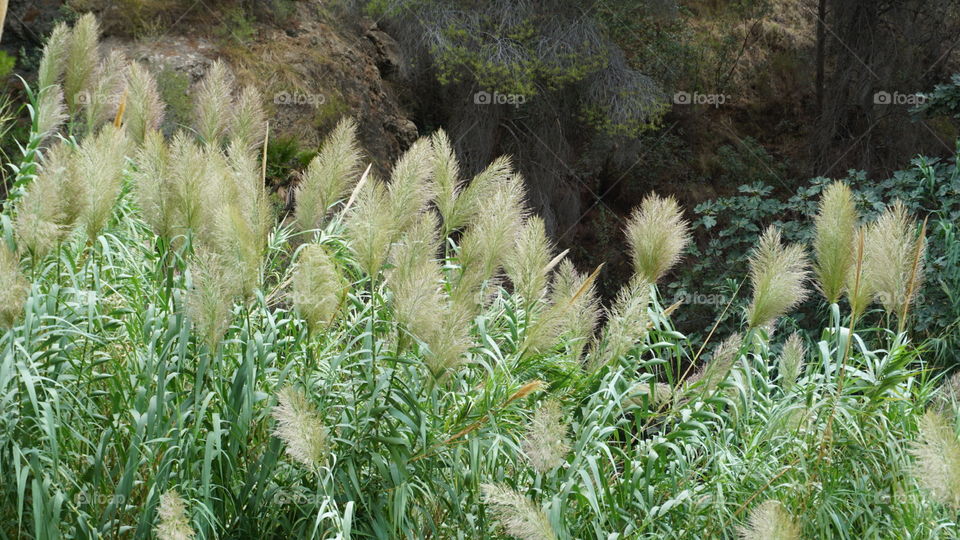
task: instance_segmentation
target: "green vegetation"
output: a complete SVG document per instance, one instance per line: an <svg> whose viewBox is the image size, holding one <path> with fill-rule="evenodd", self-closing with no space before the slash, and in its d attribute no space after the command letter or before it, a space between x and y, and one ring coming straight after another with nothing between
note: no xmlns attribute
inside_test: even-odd
<svg viewBox="0 0 960 540"><path fill-rule="evenodd" d="M911 214L928 216L927 229L930 238L927 255L927 272L919 287L923 301L916 306L913 329L920 340L925 340L939 366L952 367L960 361L957 337L960 326L960 273L956 262L960 256L956 224L960 218L960 166L955 159L945 160L917 158L910 168L881 181L868 180L864 171L853 171L842 181L853 190L853 199L860 214L868 219L875 219L890 201L900 200ZM688 255L693 264L678 273L678 280L670 286L668 298L682 299L697 294L706 300L729 299L736 306L744 305L748 299L736 293L756 235L770 224L778 227L789 242L811 242L814 238L814 219L820 198L833 181L825 178L815 178L785 199L774 196L775 186L764 182L741 185L737 196L721 197L697 206L693 227L701 242L689 248ZM695 302L685 311L678 312L678 325L693 331L710 325L723 310L726 302ZM812 298L791 318L806 330L814 329L825 304L822 298ZM736 319L727 319L722 327L730 331L737 325ZM873 323L881 324L882 312L867 315Z"/></svg>
<svg viewBox="0 0 960 540"><path fill-rule="evenodd" d="M266 129L260 92L233 87L223 65L215 63L198 89L189 129L164 137L158 85L146 70L124 70L123 84L105 84L108 70L95 70L97 22L86 15L72 28L59 26L45 52L37 87L30 91L32 123L0 221L0 470L11 480L0 485L0 536L14 538L473 538L803 538L948 537L956 530L960 496L960 377L941 385L910 333L924 309L923 275L944 275L940 257L957 257L957 238L949 223L918 222L902 182L865 193L857 181L822 183L809 196L812 250L784 223L755 231L738 274L745 302L692 337L679 332L671 319L687 308L669 303L662 292L692 239L691 228L674 198L648 195L629 218L620 239L633 273L612 303L602 307L595 289L599 270L580 272L550 243L542 219L529 214L523 182L508 158L497 159L468 181L450 140L441 130L414 143L394 164L387 181L369 172L352 120L340 122L301 174L294 214L276 217L265 193ZM797 305L820 290L825 304L809 310L809 335L785 332ZM919 163L932 197L954 165Z"/></svg>

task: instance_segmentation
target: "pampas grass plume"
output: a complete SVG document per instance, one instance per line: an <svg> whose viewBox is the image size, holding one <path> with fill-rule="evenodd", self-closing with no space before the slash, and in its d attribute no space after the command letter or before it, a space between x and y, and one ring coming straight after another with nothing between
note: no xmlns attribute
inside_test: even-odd
<svg viewBox="0 0 960 540"><path fill-rule="evenodd" d="M501 266L504 256L511 248L517 232L528 212L525 203L525 194L522 177L514 175L497 184L493 192L482 201L478 201L479 207L476 218L467 228L460 239L458 262L462 268L454 287L455 300L467 309L475 311L481 307L484 301L483 284L495 276Z"/></svg>
<svg viewBox="0 0 960 540"><path fill-rule="evenodd" d="M807 291L804 285L808 272L803 248L798 245L782 246L780 231L771 225L763 234L750 259L750 278L752 289L752 300L747 309L747 322L751 328L767 327L806 298Z"/></svg>
<svg viewBox="0 0 960 540"><path fill-rule="evenodd" d="M851 189L844 182L834 182L824 190L819 205L819 212L814 221L815 229L813 244L816 259L815 270L820 290L828 302L836 303L843 293L849 272L854 262L855 236L858 216Z"/></svg>
<svg viewBox="0 0 960 540"><path fill-rule="evenodd" d="M435 187L435 205L443 220L444 236L448 235L453 229L463 223L464 219L457 215L457 199L463 187L460 177L460 167L456 156L449 138L443 130L439 130L431 136L431 174Z"/></svg>
<svg viewBox="0 0 960 540"><path fill-rule="evenodd" d="M299 230L311 230L319 227L330 206L347 195L357 182L361 155L356 139L357 125L352 119L345 119L340 121L324 141L317 156L312 160L302 175L296 194L295 219Z"/></svg>
<svg viewBox="0 0 960 540"><path fill-rule="evenodd" d="M228 127L228 123L231 117L230 113L232 85L232 78L226 65L219 58L211 66L202 81L195 95L194 128L202 141L207 145L220 146Z"/></svg>
<svg viewBox="0 0 960 540"><path fill-rule="evenodd" d="M748 525L744 527L740 527L738 531L741 538L745 540L799 540L801 532L799 525L779 501L767 500L752 510L749 516Z"/></svg>
<svg viewBox="0 0 960 540"><path fill-rule="evenodd" d="M743 340L741 334L734 334L719 344L714 352L713 357L700 370L689 377L685 382L688 389L699 382L704 393L711 393L726 379L738 358L743 344Z"/></svg>
<svg viewBox="0 0 960 540"><path fill-rule="evenodd" d="M158 540L188 540L195 537L195 533L190 525L185 503L176 490L170 490L160 495L160 502L157 514L158 520L154 531Z"/></svg>
<svg viewBox="0 0 960 540"><path fill-rule="evenodd" d="M960 510L960 443L953 422L943 415L931 409L927 411L920 420L918 437L911 451L915 459L914 473L920 485L928 491L935 500L956 510Z"/></svg>
<svg viewBox="0 0 960 540"><path fill-rule="evenodd" d="M910 217L904 205L898 201L885 210L875 222L867 226L865 237L863 279L867 287L888 313L902 314L905 306L909 304L919 288L919 283L922 279L922 271L926 240L918 238L915 232L917 224Z"/></svg>
<svg viewBox="0 0 960 540"><path fill-rule="evenodd" d="M230 118L229 134L231 142L248 151L253 151L261 147L265 140L267 128L267 118L263 106L263 96L255 86L246 86L241 91L232 109L232 114Z"/></svg>
<svg viewBox="0 0 960 540"><path fill-rule="evenodd" d="M427 366L435 377L445 376L458 366L470 343L469 337L470 315L453 302L443 288L443 278L440 263L435 260L437 249L437 219L433 213L424 213L403 236L394 249L391 257L392 267L386 276L393 292L392 302L397 320L414 336L426 345L427 350L423 351Z"/></svg>
<svg viewBox="0 0 960 540"><path fill-rule="evenodd" d="M549 296L554 305L565 302L570 306L564 311L559 326L559 335L567 335L567 341L573 358L579 359L588 341L593 335L600 316L600 301L597 294L595 283L597 272L589 276L580 274L569 260L562 260L553 275L551 290Z"/></svg>
<svg viewBox="0 0 960 540"><path fill-rule="evenodd" d="M577 273L568 261L562 261L560 268L555 275L551 290L544 301L528 303L530 312L537 314L532 323L527 326L522 347L524 356L528 353L540 353L555 348L559 343L562 336L567 335L569 339L568 343L573 357L579 359L587 339L593 332L599 313L599 306L594 287L594 283L597 273L584 277ZM553 265L549 261L546 266Z"/></svg>
<svg viewBox="0 0 960 540"><path fill-rule="evenodd" d="M181 162L177 160L171 160L171 152L162 134L155 131L146 134L135 160L136 166L134 174L134 192L143 217L157 235L170 238L174 229L173 203L171 195L172 187L172 168ZM184 136L181 132L175 137L174 147L181 147Z"/></svg>
<svg viewBox="0 0 960 540"><path fill-rule="evenodd" d="M122 187L122 178L129 141L124 131L111 125L105 125L96 135L84 139L76 154L76 173L86 182L85 193L87 199L79 217L90 240L93 241L107 225Z"/></svg>
<svg viewBox="0 0 960 540"><path fill-rule="evenodd" d="M324 246L319 244L310 244L302 249L293 273L291 294L295 309L307 322L311 329L317 330L330 323L335 317L341 303L348 284L341 275L335 261L328 253Z"/></svg>
<svg viewBox="0 0 960 540"><path fill-rule="evenodd" d="M404 231L411 226L432 200L434 186L430 179L431 170L430 163L431 148L429 139L422 138L417 141L397 160L391 173L391 178L388 186L389 206L395 225L399 231Z"/></svg>
<svg viewBox="0 0 960 540"><path fill-rule="evenodd" d="M26 248L34 257L42 257L54 249L70 230L79 214L79 208L85 199L84 191L85 185L82 179L78 178L73 165L73 148L65 143L60 143L50 149L45 154L36 177L29 185L18 203L14 226L20 249Z"/></svg>
<svg viewBox="0 0 960 540"><path fill-rule="evenodd" d="M361 268L370 277L377 276L389 254L391 245L399 231L388 206L388 197L384 184L371 177L358 191L356 201L348 213L345 222L345 234Z"/></svg>
<svg viewBox="0 0 960 540"><path fill-rule="evenodd" d="M56 133L63 123L67 118L66 110L64 106L64 99L62 91L59 86L51 86L39 92L35 114L36 118L36 131L39 137L43 140Z"/></svg>
<svg viewBox="0 0 960 540"><path fill-rule="evenodd" d="M655 194L651 194L643 199L639 208L635 209L626 226L626 235L635 272L642 279L650 283L656 283L680 258L683 250L690 240L689 226L682 216L682 212L675 199L671 197L663 198Z"/></svg>
<svg viewBox="0 0 960 540"><path fill-rule="evenodd" d="M858 316L863 313L873 300L874 292L871 288L872 284L869 280L865 278L864 272L869 263L866 259L866 227L861 227L856 231L854 254L854 261L848 272L844 289L854 317Z"/></svg>
<svg viewBox="0 0 960 540"><path fill-rule="evenodd" d="M94 14L88 13L80 17L75 24L67 41L66 56L64 63L64 81L63 85L65 100L69 111L74 115L82 106L82 100L78 97L85 92L91 92L94 86L99 59L98 47L100 32L99 24ZM50 74L43 74L44 79Z"/></svg>
<svg viewBox="0 0 960 540"><path fill-rule="evenodd" d="M22 316L26 300L31 286L19 269L19 258L3 243L0 247L0 327L11 327Z"/></svg>
<svg viewBox="0 0 960 540"><path fill-rule="evenodd" d="M87 134L93 133L103 125L117 119L123 111L127 79L128 61L121 51L113 50L103 61L99 63L95 71L91 88L84 93L85 101L83 105Z"/></svg>
<svg viewBox="0 0 960 540"><path fill-rule="evenodd" d="M135 61L129 67L127 71L127 81L128 97L126 111L126 119L124 124L132 140L138 145L143 143L148 133L158 130L163 120L165 106L161 99L155 78L150 71Z"/></svg>
<svg viewBox="0 0 960 540"><path fill-rule="evenodd" d="M303 392L293 387L287 387L278 392L278 405L272 410L276 423L274 434L286 444L286 454L294 460L309 468L322 466L328 455L327 430L323 422L323 418Z"/></svg>
<svg viewBox="0 0 960 540"><path fill-rule="evenodd" d="M658 382L649 383L648 381L643 383L638 383L632 388L632 393L646 395L649 404L657 407L671 400L673 395L673 387L669 384ZM632 403L638 406L643 405L642 398L635 397L631 399Z"/></svg>
<svg viewBox="0 0 960 540"><path fill-rule="evenodd" d="M44 46L38 69L37 89L42 90L58 83L64 75L71 38L71 30L64 22L60 22L53 29Z"/></svg>
<svg viewBox="0 0 960 540"><path fill-rule="evenodd" d="M57 130L67 117L66 112L63 89L57 84L63 76L65 70L71 37L71 30L66 24L61 22L53 30L44 47L38 71L38 75L35 113L37 126L37 133L42 137L48 136Z"/></svg>
<svg viewBox="0 0 960 540"><path fill-rule="evenodd" d="M552 246L546 235L544 222L540 217L535 216L528 219L519 230L512 249L508 252L504 258L503 266L506 274L514 286L514 291L522 297L528 305L539 302L545 293L547 285L547 267L552 257Z"/></svg>
<svg viewBox="0 0 960 540"><path fill-rule="evenodd" d="M567 437L568 426L563 420L563 411L558 400L546 400L534 414L521 445L524 454L533 468L541 474L545 474L555 469L563 464L571 448L570 443Z"/></svg>
<svg viewBox="0 0 960 540"><path fill-rule="evenodd" d="M274 222L273 210L269 203L257 158L238 141L233 141L228 149L225 169L221 160L211 160L210 164L214 165L221 193L210 196L207 203L216 209L213 224L213 232L208 240L211 249L229 258L240 270L243 296L250 298L260 282L261 266L270 229ZM216 147L207 146L207 152L217 153Z"/></svg>
<svg viewBox="0 0 960 540"><path fill-rule="evenodd" d="M197 252L195 262L190 266L193 288L186 293L186 311L197 332L211 351L215 350L230 324L234 299L240 291L238 270L235 263L216 253L201 249Z"/></svg>
<svg viewBox="0 0 960 540"><path fill-rule="evenodd" d="M649 295L650 284L636 277L621 289L608 312L608 317L599 342L589 354L587 367L589 371L593 371L607 364L618 360L628 354L638 341L642 340L647 334Z"/></svg>
<svg viewBox="0 0 960 540"><path fill-rule="evenodd" d="M497 484L481 484L484 504L488 505L493 515L503 528L506 533L521 540L555 540L556 536L545 513L531 501L515 490L506 486Z"/></svg>
<svg viewBox="0 0 960 540"><path fill-rule="evenodd" d="M510 159L504 155L497 158L482 171L473 177L467 185L458 191L454 209L448 214L443 214L444 222L444 229L447 233L476 224L478 220L485 216L489 206L489 199L500 194L504 186L519 189L519 193L514 194L519 200L522 207L526 197L523 187L522 179L515 173Z"/></svg>
<svg viewBox="0 0 960 540"><path fill-rule="evenodd" d="M778 360L778 365L780 376L780 385L785 392L790 391L796 383L803 368L807 351L802 338L798 333L794 332L787 339L784 345Z"/></svg>

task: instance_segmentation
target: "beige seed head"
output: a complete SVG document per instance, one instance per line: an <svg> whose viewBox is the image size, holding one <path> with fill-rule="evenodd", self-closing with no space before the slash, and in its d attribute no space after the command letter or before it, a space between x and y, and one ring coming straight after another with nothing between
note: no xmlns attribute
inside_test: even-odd
<svg viewBox="0 0 960 540"><path fill-rule="evenodd" d="M463 183L460 177L460 167L451 143L444 130L438 130L431 138L431 177L434 183L435 199L435 205L442 218L444 229L443 234L445 238L453 229L448 225L459 226L464 220L456 215L458 197L463 187Z"/></svg>
<svg viewBox="0 0 960 540"><path fill-rule="evenodd" d="M960 508L960 443L953 421L931 409L920 420L918 437L911 450L915 459L914 474L921 486L927 490L935 500L956 510Z"/></svg>
<svg viewBox="0 0 960 540"><path fill-rule="evenodd" d="M91 88L82 95L85 101L82 105L86 124L86 133L91 134L95 132L102 126L115 120L126 97L127 72L129 64L122 52L114 50L103 61L98 64L94 72Z"/></svg>
<svg viewBox="0 0 960 540"><path fill-rule="evenodd" d="M778 361L778 366L780 374L780 382L781 386L784 391L790 391L796 383L803 368L807 350L800 335L795 332L789 336L784 345Z"/></svg>
<svg viewBox="0 0 960 540"><path fill-rule="evenodd" d="M803 248L797 245L783 247L779 230L771 226L764 232L750 260L750 278L752 290L752 299L747 311L747 322L752 329L769 326L806 298L807 291L804 285L807 275L807 264Z"/></svg>
<svg viewBox="0 0 960 540"><path fill-rule="evenodd" d="M345 234L348 240L348 244L355 255L360 266L368 276L377 277L389 254L392 242L400 232L389 209L386 189L382 183L371 177L359 190L355 203L347 214L345 221Z"/></svg>
<svg viewBox="0 0 960 540"><path fill-rule="evenodd" d="M189 523L184 502L176 490L171 490L161 494L158 512L158 522L155 529L155 534L159 540L186 540L194 538L195 533Z"/></svg>
<svg viewBox="0 0 960 540"><path fill-rule="evenodd" d="M545 513L531 501L515 490L506 486L497 484L482 484L483 500L506 533L521 540L556 540L556 534L553 530Z"/></svg>
<svg viewBox="0 0 960 540"><path fill-rule="evenodd" d="M234 298L241 292L240 278L236 264L216 253L200 249L196 252L195 261L190 267L193 287L186 295L186 311L197 332L211 351L216 350L231 321Z"/></svg>
<svg viewBox="0 0 960 540"><path fill-rule="evenodd" d="M567 437L568 426L563 420L563 411L559 402L555 400L547 400L541 405L532 418L526 434L521 444L523 452L531 466L541 474L545 474L561 466L566 460L571 448L570 443Z"/></svg>
<svg viewBox="0 0 960 540"><path fill-rule="evenodd" d="M625 231L635 271L640 278L650 283L655 283L671 268L679 261L682 251L689 242L690 236L688 223L683 219L680 207L672 197L662 198L655 194L650 194L641 202L641 206L633 212L627 224Z"/></svg>
<svg viewBox="0 0 960 540"><path fill-rule="evenodd" d="M79 99L85 92L88 97L95 87L99 55L98 49L100 32L99 24L94 14L86 13L76 22L66 42L66 57L63 65L64 73L63 91L67 107L72 115L81 109L86 98ZM58 69L51 66L51 71L43 74L45 79Z"/></svg>
<svg viewBox="0 0 960 540"><path fill-rule="evenodd" d="M818 214L815 219L815 232L813 245L816 258L815 270L820 290L828 302L833 303L837 302L844 290L849 272L855 260L855 233L857 225L858 215L851 190L845 183L837 181L827 187L821 197Z"/></svg>
<svg viewBox="0 0 960 540"><path fill-rule="evenodd" d="M905 305L912 301L922 280L925 245L924 239L918 239L916 232L917 224L909 215L904 205L899 200L885 210L878 219L867 227L864 242L865 246L863 276L867 289L873 292L875 299L882 304L886 312L901 314Z"/></svg>
<svg viewBox="0 0 960 540"><path fill-rule="evenodd" d="M93 241L107 225L112 214L122 186L122 176L129 147L129 140L123 130L107 124L95 135L84 139L76 153L75 161L76 175L86 183L83 191L86 196L79 219L90 240Z"/></svg>
<svg viewBox="0 0 960 540"><path fill-rule="evenodd" d="M0 327L12 327L23 314L24 306L30 290L30 285L21 272L19 266L19 258L6 246L4 241L0 245L0 265Z"/></svg>
<svg viewBox="0 0 960 540"><path fill-rule="evenodd" d="M600 301L597 294L595 283L598 272L589 275L583 275L576 271L573 264L567 260L562 260L553 275L550 300L554 305L562 305L567 302L570 306L562 312L559 335L566 335L573 359L580 359L589 340L593 335L600 316Z"/></svg>
<svg viewBox="0 0 960 540"><path fill-rule="evenodd" d="M78 204L85 199L84 193L76 191L83 186L82 180L77 179L73 165L73 148L65 143L59 143L46 151L36 178L29 184L17 205L17 212L14 221L14 230L17 236L19 248L30 252L34 257L41 258L54 249L70 231L78 215Z"/></svg>
<svg viewBox="0 0 960 540"><path fill-rule="evenodd" d="M740 527L738 531L741 538L745 540L800 540L801 528L780 501L768 500L762 503L751 511L747 526Z"/></svg>
<svg viewBox="0 0 960 540"><path fill-rule="evenodd" d="M633 387L632 394L640 394L632 398L631 401L634 405L641 406L643 402L639 395L643 395L647 396L648 403L654 407L658 407L672 399L673 393L673 387L669 384L658 382L649 383L648 381L643 383L638 383Z"/></svg>
<svg viewBox="0 0 960 540"><path fill-rule="evenodd" d="M128 67L126 83L128 94L124 125L132 140L138 145L142 144L148 133L158 130L163 120L165 106L161 99L155 78L145 67L135 61Z"/></svg>
<svg viewBox="0 0 960 540"><path fill-rule="evenodd" d="M689 389L697 385L703 393L712 393L728 376L740 356L743 340L741 334L734 334L719 344L714 352L713 357L704 366L685 381L685 387Z"/></svg>
<svg viewBox="0 0 960 540"><path fill-rule="evenodd" d="M357 182L361 155L357 141L357 124L351 119L345 119L340 121L323 143L317 156L312 160L303 174L296 192L296 202L295 217L298 228L304 231L319 228L330 207L345 196L353 189Z"/></svg>
<svg viewBox="0 0 960 540"><path fill-rule="evenodd" d="M522 181L517 187L514 181L519 178L514 173L511 161L508 157L498 157L482 171L475 176L466 186L457 191L456 199L451 210L442 213L445 236L454 231L476 223L489 209L489 199L497 194L505 185L520 189L520 193L513 194L523 207L526 195L523 191Z"/></svg>
<svg viewBox="0 0 960 540"><path fill-rule="evenodd" d="M495 188L484 200L479 202L479 212L460 238L458 262L461 268L459 277L455 280L453 294L456 301L469 311L477 312L485 301L484 284L495 277L501 267L504 256L510 249L519 228L528 212L525 203L525 193L522 177L515 175L498 183Z"/></svg>
<svg viewBox="0 0 960 540"><path fill-rule="evenodd" d="M38 70L37 90L42 90L58 83L63 76L66 69L68 51L72 37L71 30L64 22L60 22L53 29L44 46Z"/></svg>
<svg viewBox="0 0 960 540"><path fill-rule="evenodd" d="M430 165L430 158L432 150L429 139L422 138L417 141L397 160L391 173L391 178L388 186L389 206L396 227L402 232L412 225L433 199L434 191L434 185L430 177L432 171Z"/></svg>
<svg viewBox="0 0 960 540"><path fill-rule="evenodd" d="M292 387L287 387L278 392L278 404L273 410L273 416L276 421L275 435L286 443L286 455L305 466L311 468L322 466L329 454L327 431L321 414L302 391Z"/></svg>
<svg viewBox="0 0 960 540"><path fill-rule="evenodd" d="M342 277L336 263L321 244L310 244L302 249L293 274L291 295L295 309L307 322L311 329L319 330L333 321L342 302L347 286L346 280Z"/></svg>
<svg viewBox="0 0 960 540"><path fill-rule="evenodd" d="M504 257L503 266L506 274L514 286L514 291L522 297L528 305L538 303L546 293L548 265L551 261L553 248L546 234L543 220L538 215L528 219L519 230L511 250Z"/></svg>
<svg viewBox="0 0 960 540"><path fill-rule="evenodd" d="M233 84L232 77L226 65L221 60L216 60L211 66L201 82L195 95L194 128L201 141L208 145L219 147L223 142L223 138L228 128L231 117L231 112Z"/></svg>
<svg viewBox="0 0 960 540"><path fill-rule="evenodd" d="M858 316L863 313L873 300L874 292L871 288L873 284L866 278L864 273L869 262L866 258L866 227L858 227L855 236L854 260L848 272L844 289L853 315Z"/></svg>
<svg viewBox="0 0 960 540"><path fill-rule="evenodd" d="M452 302L444 287L442 270L436 255L438 250L437 237L437 218L430 212L421 215L396 245L391 256L392 267L386 275L392 294L392 303L396 318L403 327L426 346L424 356L427 366L435 377L443 377L457 368L470 344L469 331L471 321L469 315Z"/></svg>
<svg viewBox="0 0 960 540"><path fill-rule="evenodd" d="M170 490L161 495L157 513L158 519L154 532L158 540L189 540L195 537L195 533L190 525L185 503L176 490Z"/></svg>
<svg viewBox="0 0 960 540"><path fill-rule="evenodd" d="M650 297L650 284L636 277L621 289L608 313L607 321L600 338L587 357L587 371L594 371L612 362L618 361L629 353L639 341L643 340L648 330L647 326L649 319L647 311Z"/></svg>
<svg viewBox="0 0 960 540"><path fill-rule="evenodd" d="M261 147L265 141L267 128L267 118L263 106L263 98L259 90L252 86L246 86L241 91L231 111L229 130L230 141L247 151L252 152Z"/></svg>

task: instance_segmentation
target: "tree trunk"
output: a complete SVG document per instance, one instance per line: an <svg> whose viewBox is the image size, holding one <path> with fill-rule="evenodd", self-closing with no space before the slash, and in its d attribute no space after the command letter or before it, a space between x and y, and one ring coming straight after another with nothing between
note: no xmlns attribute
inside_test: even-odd
<svg viewBox="0 0 960 540"><path fill-rule="evenodd" d="M818 115L823 113L824 84L826 27L825 23L826 11L826 4L827 0L819 0L818 4L817 25L816 62L816 78L815 82L816 104L816 110Z"/></svg>

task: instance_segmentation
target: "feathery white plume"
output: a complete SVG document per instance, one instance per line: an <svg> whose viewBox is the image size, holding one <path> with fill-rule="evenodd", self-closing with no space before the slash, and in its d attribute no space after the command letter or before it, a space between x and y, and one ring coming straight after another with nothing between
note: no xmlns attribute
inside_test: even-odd
<svg viewBox="0 0 960 540"><path fill-rule="evenodd" d="M506 533L521 540L555 540L556 536L545 513L531 501L515 490L506 486L495 484L482 484L483 496L484 503L488 505L493 515L501 525Z"/></svg>
<svg viewBox="0 0 960 540"><path fill-rule="evenodd" d="M286 443L286 453L294 460L310 468L321 466L328 455L327 432L321 415L303 392L292 387L288 387L281 390L278 394L278 404L273 410L273 415L277 423L275 430L275 435Z"/></svg>
<svg viewBox="0 0 960 540"><path fill-rule="evenodd" d="M154 531L158 540L189 540L195 537L195 533L190 525L184 501L176 490L170 490L160 495L160 502L157 512L158 520Z"/></svg>
<svg viewBox="0 0 960 540"><path fill-rule="evenodd" d="M739 528L739 536L745 540L799 540L801 531L799 526L783 505L775 500L767 500L752 510L749 517L749 526Z"/></svg>
<svg viewBox="0 0 960 540"><path fill-rule="evenodd" d="M545 474L560 466L566 461L566 457L571 448L567 435L568 426L563 422L563 411L558 400L546 400L534 414L522 443L522 449L531 466L540 473Z"/></svg>

